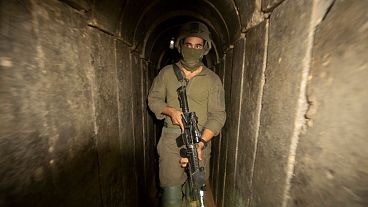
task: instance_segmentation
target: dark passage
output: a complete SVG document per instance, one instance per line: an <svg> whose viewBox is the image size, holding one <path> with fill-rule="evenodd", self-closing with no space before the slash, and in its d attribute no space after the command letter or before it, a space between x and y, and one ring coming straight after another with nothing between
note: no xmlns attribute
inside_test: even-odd
<svg viewBox="0 0 368 207"><path fill-rule="evenodd" d="M0 207L27 206L156 206L159 195L158 180L158 159L156 148L162 123L158 122L147 108L147 94L153 79L162 67L178 60L178 52L169 48L170 38L175 38L181 25L190 20L202 21L210 28L215 47L205 58L206 65L220 76L225 88L227 119L224 129L212 142L210 186L216 207L319 207L359 207L368 206L368 80L368 1L364 0L114 0L106 1L78 0L0 0Z"/></svg>

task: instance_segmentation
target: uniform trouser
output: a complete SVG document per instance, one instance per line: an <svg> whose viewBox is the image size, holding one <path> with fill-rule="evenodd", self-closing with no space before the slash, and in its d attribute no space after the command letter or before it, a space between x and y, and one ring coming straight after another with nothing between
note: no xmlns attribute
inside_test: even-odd
<svg viewBox="0 0 368 207"><path fill-rule="evenodd" d="M184 184L188 176L185 173L184 168L181 167L179 162L180 158L180 148L177 147L176 142L177 137L179 137L179 133L170 131L164 127L158 144L157 149L159 156L159 172L160 186L164 188L164 187L177 186ZM204 167L206 180L208 180L209 176L209 172L210 166L209 166L211 147L209 142L207 146L202 153L202 161L200 161L200 166Z"/></svg>

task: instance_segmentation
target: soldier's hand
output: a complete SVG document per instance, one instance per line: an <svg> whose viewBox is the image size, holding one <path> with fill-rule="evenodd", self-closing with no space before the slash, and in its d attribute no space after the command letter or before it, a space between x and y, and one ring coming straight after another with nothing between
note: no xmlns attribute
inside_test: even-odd
<svg viewBox="0 0 368 207"><path fill-rule="evenodd" d="M179 161L179 162L181 166L181 167L185 168L187 165L189 161L188 162L188 158L185 158L181 157Z"/></svg>
<svg viewBox="0 0 368 207"><path fill-rule="evenodd" d="M173 124L176 125L180 126L181 129L184 130L183 122L182 121L182 117L183 113L182 112L175 109L173 109L170 114L170 117Z"/></svg>
<svg viewBox="0 0 368 207"><path fill-rule="evenodd" d="M198 159L201 160L202 160L202 153L204 146L205 145L201 142L199 142L197 147ZM185 158L181 157L179 161L180 164L182 168L186 167L189 161L188 162L188 158Z"/></svg>
<svg viewBox="0 0 368 207"><path fill-rule="evenodd" d="M202 160L202 152L204 148L204 144L205 143L199 142L197 146L198 159L201 160Z"/></svg>

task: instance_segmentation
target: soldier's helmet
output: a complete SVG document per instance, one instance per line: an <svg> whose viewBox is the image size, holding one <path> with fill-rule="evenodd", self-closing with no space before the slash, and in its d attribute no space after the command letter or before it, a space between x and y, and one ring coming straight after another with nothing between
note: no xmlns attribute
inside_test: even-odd
<svg viewBox="0 0 368 207"><path fill-rule="evenodd" d="M204 55L208 54L208 53L212 46L212 42L211 35L206 25L200 22L196 21L190 21L192 22L185 23L181 28L179 32L179 34L176 40L175 46L181 54L181 48L183 44L184 39L187 37L198 37L203 39L204 41L204 45L205 51Z"/></svg>

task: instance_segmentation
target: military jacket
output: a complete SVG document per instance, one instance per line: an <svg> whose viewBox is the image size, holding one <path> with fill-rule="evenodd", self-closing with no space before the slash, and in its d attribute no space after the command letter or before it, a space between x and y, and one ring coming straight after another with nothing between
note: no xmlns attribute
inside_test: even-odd
<svg viewBox="0 0 368 207"><path fill-rule="evenodd" d="M187 93L189 112L195 112L198 118L198 127L201 129L206 128L212 131L216 135L219 133L225 122L226 117L223 85L218 75L206 67L204 65L202 71L187 82ZM158 119L165 119L165 126L168 128L175 128L180 130L179 126L173 125L171 121L170 117L163 115L162 113L165 106L169 106L181 111L177 90L182 84L177 78L171 64L161 69L159 73L155 78L150 89L148 97L148 104L151 110Z"/></svg>

